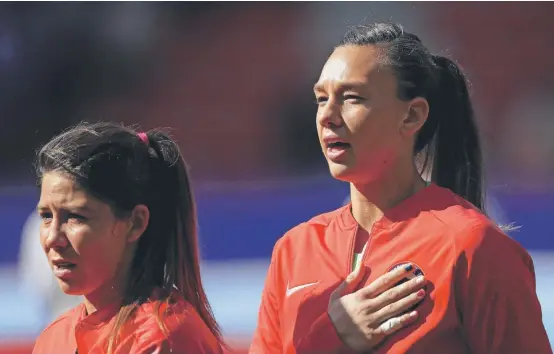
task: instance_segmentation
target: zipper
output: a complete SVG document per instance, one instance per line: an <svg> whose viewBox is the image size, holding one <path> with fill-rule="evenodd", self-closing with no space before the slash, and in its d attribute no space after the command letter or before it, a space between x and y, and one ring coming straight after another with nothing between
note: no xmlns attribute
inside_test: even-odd
<svg viewBox="0 0 554 354"><path fill-rule="evenodd" d="M345 278L350 274L351 274L353 270L354 250L355 243L357 234L359 229L359 225L360 224L356 223L356 227L354 229L352 237L350 238L349 253L348 252L349 257L347 263L347 271L345 277Z"/></svg>
<svg viewBox="0 0 554 354"><path fill-rule="evenodd" d="M348 276L353 270L354 252L354 248L357 234L359 230L359 225L358 222L354 230L354 234L352 238L351 238L349 255L348 266L346 276ZM368 239L366 243L363 248L360 261L360 267L367 260L370 246L371 246L375 225L378 221L372 225L372 226L368 234Z"/></svg>
<svg viewBox="0 0 554 354"><path fill-rule="evenodd" d="M376 221L372 226L369 232L368 237L368 241L367 241L365 246L364 247L362 257L360 261L362 265L368 258L369 252L370 247L372 242L375 225L376 225L378 221Z"/></svg>

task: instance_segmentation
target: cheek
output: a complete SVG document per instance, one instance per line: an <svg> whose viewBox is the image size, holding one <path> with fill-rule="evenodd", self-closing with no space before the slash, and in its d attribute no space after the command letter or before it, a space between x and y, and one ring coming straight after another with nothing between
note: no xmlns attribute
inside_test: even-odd
<svg viewBox="0 0 554 354"><path fill-rule="evenodd" d="M380 141L387 135L389 134L390 129L380 116L371 111L365 110L359 110L356 112L351 112L352 114L345 115L345 124L355 139L356 144L363 146L374 145L378 146Z"/></svg>
<svg viewBox="0 0 554 354"><path fill-rule="evenodd" d="M343 109L342 114L345 126L349 133L354 139L359 140L361 136L367 133L367 131L371 124L371 115L367 108L360 107L354 107L350 106L350 107Z"/></svg>
<svg viewBox="0 0 554 354"><path fill-rule="evenodd" d="M359 129L364 131L364 135L370 136L374 139L385 141L396 141L400 135L400 127L398 118L392 111L388 111L385 109L371 109L367 114L364 120L360 124Z"/></svg>
<svg viewBox="0 0 554 354"><path fill-rule="evenodd" d="M65 233L67 238L69 242L75 251L79 254L88 252L86 251L93 246L98 238L97 233L90 225L82 224L74 225L76 224L69 224L66 226Z"/></svg>
<svg viewBox="0 0 554 354"><path fill-rule="evenodd" d="M120 255L124 246L124 240L118 235L114 233L111 227L102 226L98 227L86 225L74 227L68 232L68 238L74 249L82 258L86 258L87 263L92 263L108 265L107 263L112 263L114 259Z"/></svg>
<svg viewBox="0 0 554 354"><path fill-rule="evenodd" d="M369 159L389 160L393 159L400 147L400 132L396 123L390 117L372 112L370 112L361 119L359 118L350 120L349 128L355 137L355 143L356 155L363 158L363 155Z"/></svg>
<svg viewBox="0 0 554 354"><path fill-rule="evenodd" d="M74 243L74 247L79 256L80 261L84 265L83 269L88 279L96 279L101 282L106 281L114 276L119 268L121 260L123 256L125 244L107 228L102 230L97 230L93 233L87 232L83 232L75 233L72 237Z"/></svg>
<svg viewBox="0 0 554 354"><path fill-rule="evenodd" d="M48 229L41 221L41 224L39 230L39 240L40 244L44 251L45 249L46 251L46 241L48 237Z"/></svg>

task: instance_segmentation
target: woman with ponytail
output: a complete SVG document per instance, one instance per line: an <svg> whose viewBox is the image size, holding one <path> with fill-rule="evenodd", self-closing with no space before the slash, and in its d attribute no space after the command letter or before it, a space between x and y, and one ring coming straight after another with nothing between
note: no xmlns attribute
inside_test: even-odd
<svg viewBox="0 0 554 354"><path fill-rule="evenodd" d="M203 288L200 276L195 204L185 163L175 142L162 131L138 132L130 128L108 123L87 124L83 123L64 132L51 140L38 153L37 170L41 195L37 210L41 218L40 242L61 289L67 294L84 296L84 302L55 321L38 337L33 354L104 354L154 354L179 353L220 354L223 349L221 335Z"/></svg>
<svg viewBox="0 0 554 354"><path fill-rule="evenodd" d="M314 88L318 109L316 121L321 146L332 176L351 185L350 203L340 209L320 215L293 228L278 241L274 249L261 302L258 325L251 350L251 354L338 353L481 353L485 354L552 353L542 320L541 308L535 290L535 277L532 259L518 243L510 238L488 218L484 209L483 164L479 138L465 77L453 60L430 53L417 36L394 24L379 23L352 28L329 57ZM431 175L430 181L422 178L422 174Z"/></svg>

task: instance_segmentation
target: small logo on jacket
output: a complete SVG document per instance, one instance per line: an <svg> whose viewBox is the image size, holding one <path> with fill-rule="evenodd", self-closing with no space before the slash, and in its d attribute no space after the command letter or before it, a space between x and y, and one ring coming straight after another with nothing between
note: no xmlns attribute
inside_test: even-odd
<svg viewBox="0 0 554 354"><path fill-rule="evenodd" d="M305 288L313 286L319 283L320 282L311 282L313 283L309 283L297 286L291 288L289 283L287 283L286 297L288 297L295 293L296 292Z"/></svg>

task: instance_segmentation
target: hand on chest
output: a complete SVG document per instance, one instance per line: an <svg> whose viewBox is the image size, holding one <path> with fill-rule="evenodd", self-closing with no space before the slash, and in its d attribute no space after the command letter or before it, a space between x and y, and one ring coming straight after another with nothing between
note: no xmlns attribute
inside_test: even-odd
<svg viewBox="0 0 554 354"><path fill-rule="evenodd" d="M452 266L448 254L439 252L427 254L413 247L408 247L401 249L390 247L384 247L379 249L368 247L359 259L361 266L365 267L365 273L353 291L358 290L369 285L382 275L399 267L403 267L410 263L413 267L412 271L406 273L406 277L392 286L394 287L423 274L427 280L424 300L415 306L419 313L418 326L411 327L410 331L429 331L433 322L439 322L449 310ZM353 253L351 260L339 259L330 256L312 257L301 264L294 264L287 283L281 310L282 323L294 323L293 327L285 329L283 335L294 342L294 338L300 338L306 334L312 324L321 316L327 313L331 293L340 285L356 264L356 259ZM418 328L424 325L429 328ZM410 308L406 313L414 309Z"/></svg>

